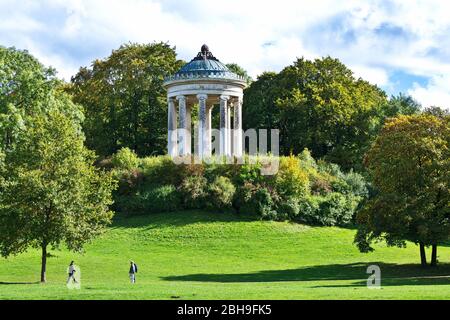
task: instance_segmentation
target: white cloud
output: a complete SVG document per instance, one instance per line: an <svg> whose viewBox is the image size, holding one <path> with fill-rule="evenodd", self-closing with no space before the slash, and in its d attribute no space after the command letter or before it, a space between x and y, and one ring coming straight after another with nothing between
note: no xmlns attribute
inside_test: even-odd
<svg viewBox="0 0 450 320"><path fill-rule="evenodd" d="M355 77L360 77L369 82L373 84L376 84L380 86L385 86L389 85L389 77L387 71L381 68L376 68L358 65L352 66L350 64L350 67L354 73Z"/></svg>
<svg viewBox="0 0 450 320"><path fill-rule="evenodd" d="M450 110L450 74L446 74L445 76L439 76L435 77L425 86L421 86L416 83L413 88L407 92L418 101L422 103L423 107L437 106L446 108Z"/></svg>
<svg viewBox="0 0 450 320"><path fill-rule="evenodd" d="M167 41L176 47L181 59L189 60L196 54L203 43L207 43L214 54L224 62L235 62L246 68L254 78L263 71L278 71L299 57L314 58L326 55L338 58L353 69L356 75L381 86L387 87L397 85L390 82L389 76L396 70L409 74L427 77L431 79L429 84L421 87L417 85L410 90L420 102L426 105L431 97L446 97L450 89L450 82L441 81L450 70L450 21L448 17L450 2L444 0L340 1L329 0L301 1L280 0L276 1L246 1L238 0L216 1L193 0L189 1L169 0L40 0L22 0L20 7L14 0L0 0L0 44L28 49L46 64L50 64L57 68L62 76L67 79L76 72L79 66L89 65L92 60L104 57L124 42L140 42Z"/></svg>

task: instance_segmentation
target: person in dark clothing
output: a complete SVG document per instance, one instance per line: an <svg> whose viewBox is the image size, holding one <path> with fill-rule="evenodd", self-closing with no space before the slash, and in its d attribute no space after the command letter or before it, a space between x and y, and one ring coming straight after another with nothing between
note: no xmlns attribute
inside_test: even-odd
<svg viewBox="0 0 450 320"><path fill-rule="evenodd" d="M131 260L130 265L129 274L131 283L133 284L136 283L136 274L138 270L137 269L137 265L132 261Z"/></svg>

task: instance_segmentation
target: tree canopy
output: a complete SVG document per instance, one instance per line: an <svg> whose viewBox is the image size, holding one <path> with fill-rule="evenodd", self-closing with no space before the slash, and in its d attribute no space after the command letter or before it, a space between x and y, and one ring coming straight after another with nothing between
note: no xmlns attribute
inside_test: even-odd
<svg viewBox="0 0 450 320"><path fill-rule="evenodd" d="M127 44L112 52L110 56L103 60L95 60L90 68L84 67L80 69L77 75L73 77L69 91L73 96L75 102L84 106L86 119L83 126L86 136L86 145L102 156L109 156L123 147L128 147L134 150L141 156L165 153L166 144L167 110L166 92L163 87L164 77L177 71L182 65L182 61L176 59L175 49L164 43L153 43L151 44Z"/></svg>
<svg viewBox="0 0 450 320"><path fill-rule="evenodd" d="M13 49L0 48L0 54L3 64L0 64L0 87L2 91L0 103L0 128L2 135L0 143L0 254L4 257L21 253L30 247L41 248L42 255L41 281L46 282L47 247L57 248L63 243L71 250L78 251L82 249L83 244L99 234L110 221L112 213L108 208L111 203L111 194L114 184L112 177L94 167L95 154L84 147L84 135L81 128L82 110L78 105L74 104L69 96L62 91L61 82L54 78L54 71L45 68L35 59L26 52Z"/></svg>
<svg viewBox="0 0 450 320"><path fill-rule="evenodd" d="M414 116L401 116L389 120L382 130L380 134L366 156L365 163L369 170L377 193L357 216L359 228L355 241L361 251L365 252L373 250L370 245L373 240L383 239L391 246L405 246L405 239L420 245L422 265L426 265L425 246L433 246L432 265L437 265L437 245L450 239L450 117L440 118L430 115L416 115Z"/></svg>
<svg viewBox="0 0 450 320"><path fill-rule="evenodd" d="M388 100L385 93L377 87L361 79L355 78L351 70L335 58L326 57L312 61L302 58L285 68L280 73L266 72L259 76L245 92L243 113L245 128L280 128L280 152L285 155L292 154L299 154L304 148L308 148L316 158L322 158L340 165L346 169L363 169L362 162L363 156L375 138L386 118L401 114L414 114L421 107L408 96L401 95Z"/></svg>

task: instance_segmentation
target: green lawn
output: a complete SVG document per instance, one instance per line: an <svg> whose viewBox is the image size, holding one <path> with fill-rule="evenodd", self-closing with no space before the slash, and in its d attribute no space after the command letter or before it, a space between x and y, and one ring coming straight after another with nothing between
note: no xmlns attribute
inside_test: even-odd
<svg viewBox="0 0 450 320"><path fill-rule="evenodd" d="M38 283L40 268L39 252L33 251L6 260L0 258L0 299L450 299L450 246L439 248L440 267L433 269L423 269L418 266L418 248L410 243L406 249L389 248L379 244L375 253L361 254L352 243L355 230L321 227L311 227L285 222L266 222L243 219L231 214L214 214L194 212L184 212L123 219L118 218L106 234L86 247L85 255L75 255L65 251L53 251L48 266L48 283L44 285ZM65 287L67 265L73 258L81 268L82 286L80 290L70 290ZM382 289L369 291L366 286L366 267L371 264L378 264L382 271ZM130 258L139 265L138 282L135 286L129 284L128 270Z"/></svg>

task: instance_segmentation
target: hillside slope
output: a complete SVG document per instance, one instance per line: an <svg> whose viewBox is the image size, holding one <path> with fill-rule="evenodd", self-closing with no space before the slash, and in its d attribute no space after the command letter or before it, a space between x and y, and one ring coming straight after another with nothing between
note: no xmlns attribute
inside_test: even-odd
<svg viewBox="0 0 450 320"><path fill-rule="evenodd" d="M406 249L388 248L379 244L375 253L365 254L359 253L353 243L354 230L323 227L311 227L285 222L256 221L229 214L216 214L197 212L183 212L132 218L118 218L108 232L88 246L84 255L72 254L66 251L53 251L48 266L48 283L44 285L35 283L39 278L39 252L33 250L19 256L8 259L0 259L0 299L341 299L435 299L450 298L450 247L440 247L439 256L441 266L436 269L420 269L417 247L410 243ZM82 290L70 290L65 287L66 269L71 259L81 268ZM369 290L366 286L366 267L377 263L382 269L382 290ZM128 270L130 258L140 266L136 286L129 285Z"/></svg>

